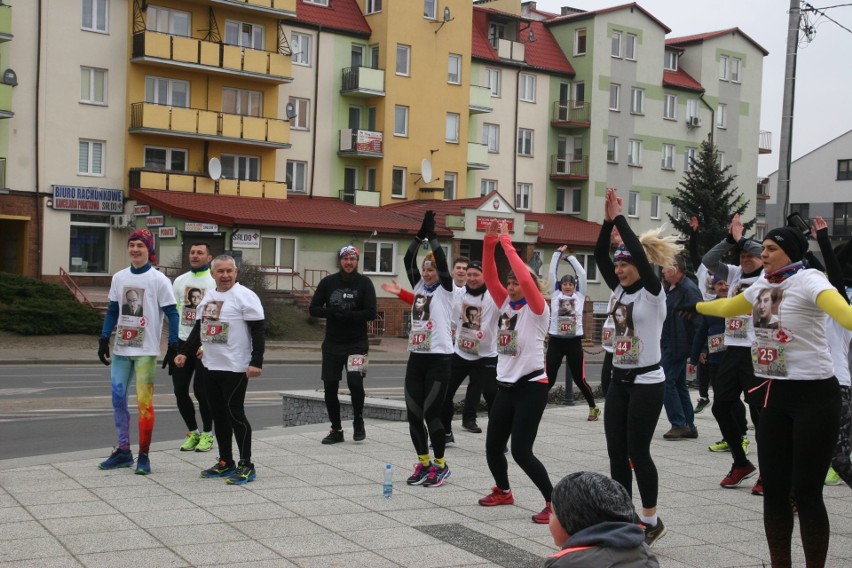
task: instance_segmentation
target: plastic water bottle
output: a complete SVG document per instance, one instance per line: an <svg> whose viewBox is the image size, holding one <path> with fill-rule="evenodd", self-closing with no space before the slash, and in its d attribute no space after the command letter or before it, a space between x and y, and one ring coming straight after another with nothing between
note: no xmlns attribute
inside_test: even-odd
<svg viewBox="0 0 852 568"><path fill-rule="evenodd" d="M383 495L385 499L391 499L393 492L393 476L392 465L388 463L385 468L384 474L383 491Z"/></svg>

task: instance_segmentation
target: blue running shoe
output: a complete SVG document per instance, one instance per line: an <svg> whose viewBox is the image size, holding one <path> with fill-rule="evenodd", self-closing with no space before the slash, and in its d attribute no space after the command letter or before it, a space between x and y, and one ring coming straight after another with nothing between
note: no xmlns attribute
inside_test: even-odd
<svg viewBox="0 0 852 568"><path fill-rule="evenodd" d="M232 485L243 485L255 479L256 473L254 465L249 463L244 460L241 460L236 470L226 481L227 484Z"/></svg>
<svg viewBox="0 0 852 568"><path fill-rule="evenodd" d="M130 449L125 449L115 448L109 457L98 465L98 468L102 470L107 470L131 467L134 463L134 459Z"/></svg>
<svg viewBox="0 0 852 568"><path fill-rule="evenodd" d="M444 481L450 477L451 473L446 463L442 469L436 465L432 465L429 469L429 472L425 480L422 484L425 487L438 487L443 485Z"/></svg>
<svg viewBox="0 0 852 568"><path fill-rule="evenodd" d="M407 479L406 483L409 485L419 485L423 484L430 471L431 463L428 465L424 465L420 463L416 463L413 474Z"/></svg>
<svg viewBox="0 0 852 568"><path fill-rule="evenodd" d="M201 478L218 478L230 476L232 474L236 471L236 467L233 461L229 462L220 459L214 466L201 472Z"/></svg>
<svg viewBox="0 0 852 568"><path fill-rule="evenodd" d="M135 470L135 474L146 475L151 473L150 462L148 454L140 452L138 455L136 471Z"/></svg>

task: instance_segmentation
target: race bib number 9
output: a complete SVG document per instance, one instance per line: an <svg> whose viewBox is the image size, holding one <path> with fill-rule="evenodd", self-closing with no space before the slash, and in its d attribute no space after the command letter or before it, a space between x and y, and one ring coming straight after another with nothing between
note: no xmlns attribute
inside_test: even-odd
<svg viewBox="0 0 852 568"><path fill-rule="evenodd" d="M125 347L142 347L144 341L145 331L144 327L131 327L119 326L117 330L117 345Z"/></svg>
<svg viewBox="0 0 852 568"><path fill-rule="evenodd" d="M202 322L201 329L201 339L202 343L219 344L226 344L228 341L228 329L229 325L227 322L213 321L208 322Z"/></svg>

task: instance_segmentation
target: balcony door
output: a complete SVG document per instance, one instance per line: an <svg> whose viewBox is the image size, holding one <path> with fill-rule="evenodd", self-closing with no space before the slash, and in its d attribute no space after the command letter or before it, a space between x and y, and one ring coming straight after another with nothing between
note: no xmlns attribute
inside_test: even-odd
<svg viewBox="0 0 852 568"><path fill-rule="evenodd" d="M348 124L349 128L353 130L353 132L361 128L361 118L362 108L355 106L349 106L349 120Z"/></svg>

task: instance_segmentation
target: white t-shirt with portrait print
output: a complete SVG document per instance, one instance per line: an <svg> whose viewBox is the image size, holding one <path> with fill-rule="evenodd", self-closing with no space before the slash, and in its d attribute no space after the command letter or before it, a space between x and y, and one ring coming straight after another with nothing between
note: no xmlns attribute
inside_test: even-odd
<svg viewBox="0 0 852 568"><path fill-rule="evenodd" d="M576 291L572 295L565 294L560 290L556 290L551 297L551 316L549 334L556 337L566 338L583 337L583 316L585 300L585 295Z"/></svg>
<svg viewBox="0 0 852 568"><path fill-rule="evenodd" d="M456 297L456 316L454 320L458 322L456 330L455 354L464 359L472 361L485 357L493 357L497 356L496 344L498 313L497 307L488 290L477 296L471 295L466 292L466 288L462 288L463 293ZM475 309L478 316L471 324L466 316L467 312L471 307Z"/></svg>
<svg viewBox="0 0 852 568"><path fill-rule="evenodd" d="M738 316L725 318L725 324L724 343L726 347L751 347L755 338L751 313ZM757 276L743 277L743 271L741 267L733 265L726 265L728 270L728 282L729 286L728 297L733 297L743 292L756 282L762 278L763 271Z"/></svg>
<svg viewBox="0 0 852 568"><path fill-rule="evenodd" d="M452 354L454 350L451 325L456 292L446 290L439 283L433 292L428 292L422 278L414 288L413 292L415 296L411 313L411 326L408 343L408 351L413 353L430 354Z"/></svg>
<svg viewBox="0 0 852 568"><path fill-rule="evenodd" d="M625 325L616 325L613 342L613 366L622 369L640 368L658 364L661 359L661 347L660 343L663 324L667 313L665 292L662 288L656 296L643 287L633 293L627 293L619 284L614 291L616 303L612 311L619 311L624 314ZM661 367L655 370L637 376L634 384L655 384L665 381L665 374Z"/></svg>
<svg viewBox="0 0 852 568"><path fill-rule="evenodd" d="M119 304L119 310L113 354L123 356L159 356L164 316L162 307L176 304L169 279L163 274L153 267L140 274L134 274L129 267L116 273L112 279L108 299ZM135 301L128 301L128 292Z"/></svg>
<svg viewBox="0 0 852 568"><path fill-rule="evenodd" d="M201 298L202 300L207 291L215 288L215 282L210 273L209 269L197 273L190 271L176 278L173 284L174 295L177 303L177 308L179 319L179 339L185 341L188 337L195 324L197 318L196 313L197 306L193 307L187 303L188 297L191 291L197 289L201 291Z"/></svg>
<svg viewBox="0 0 852 568"><path fill-rule="evenodd" d="M197 310L197 319L201 320L201 338L204 354L201 360L204 366L210 370L238 372L246 372L251 360L252 345L250 332L247 322L264 320L265 316L261 301L254 292L236 282L227 292L219 292L215 288L208 291Z"/></svg>
<svg viewBox="0 0 852 568"><path fill-rule="evenodd" d="M497 381L513 384L526 375L540 370L542 372L529 378L530 383L547 377L544 369L544 341L550 321L550 307L545 303L543 314L536 314L525 304L518 309L513 309L508 296L499 310L497 345L498 358L497 369Z"/></svg>

